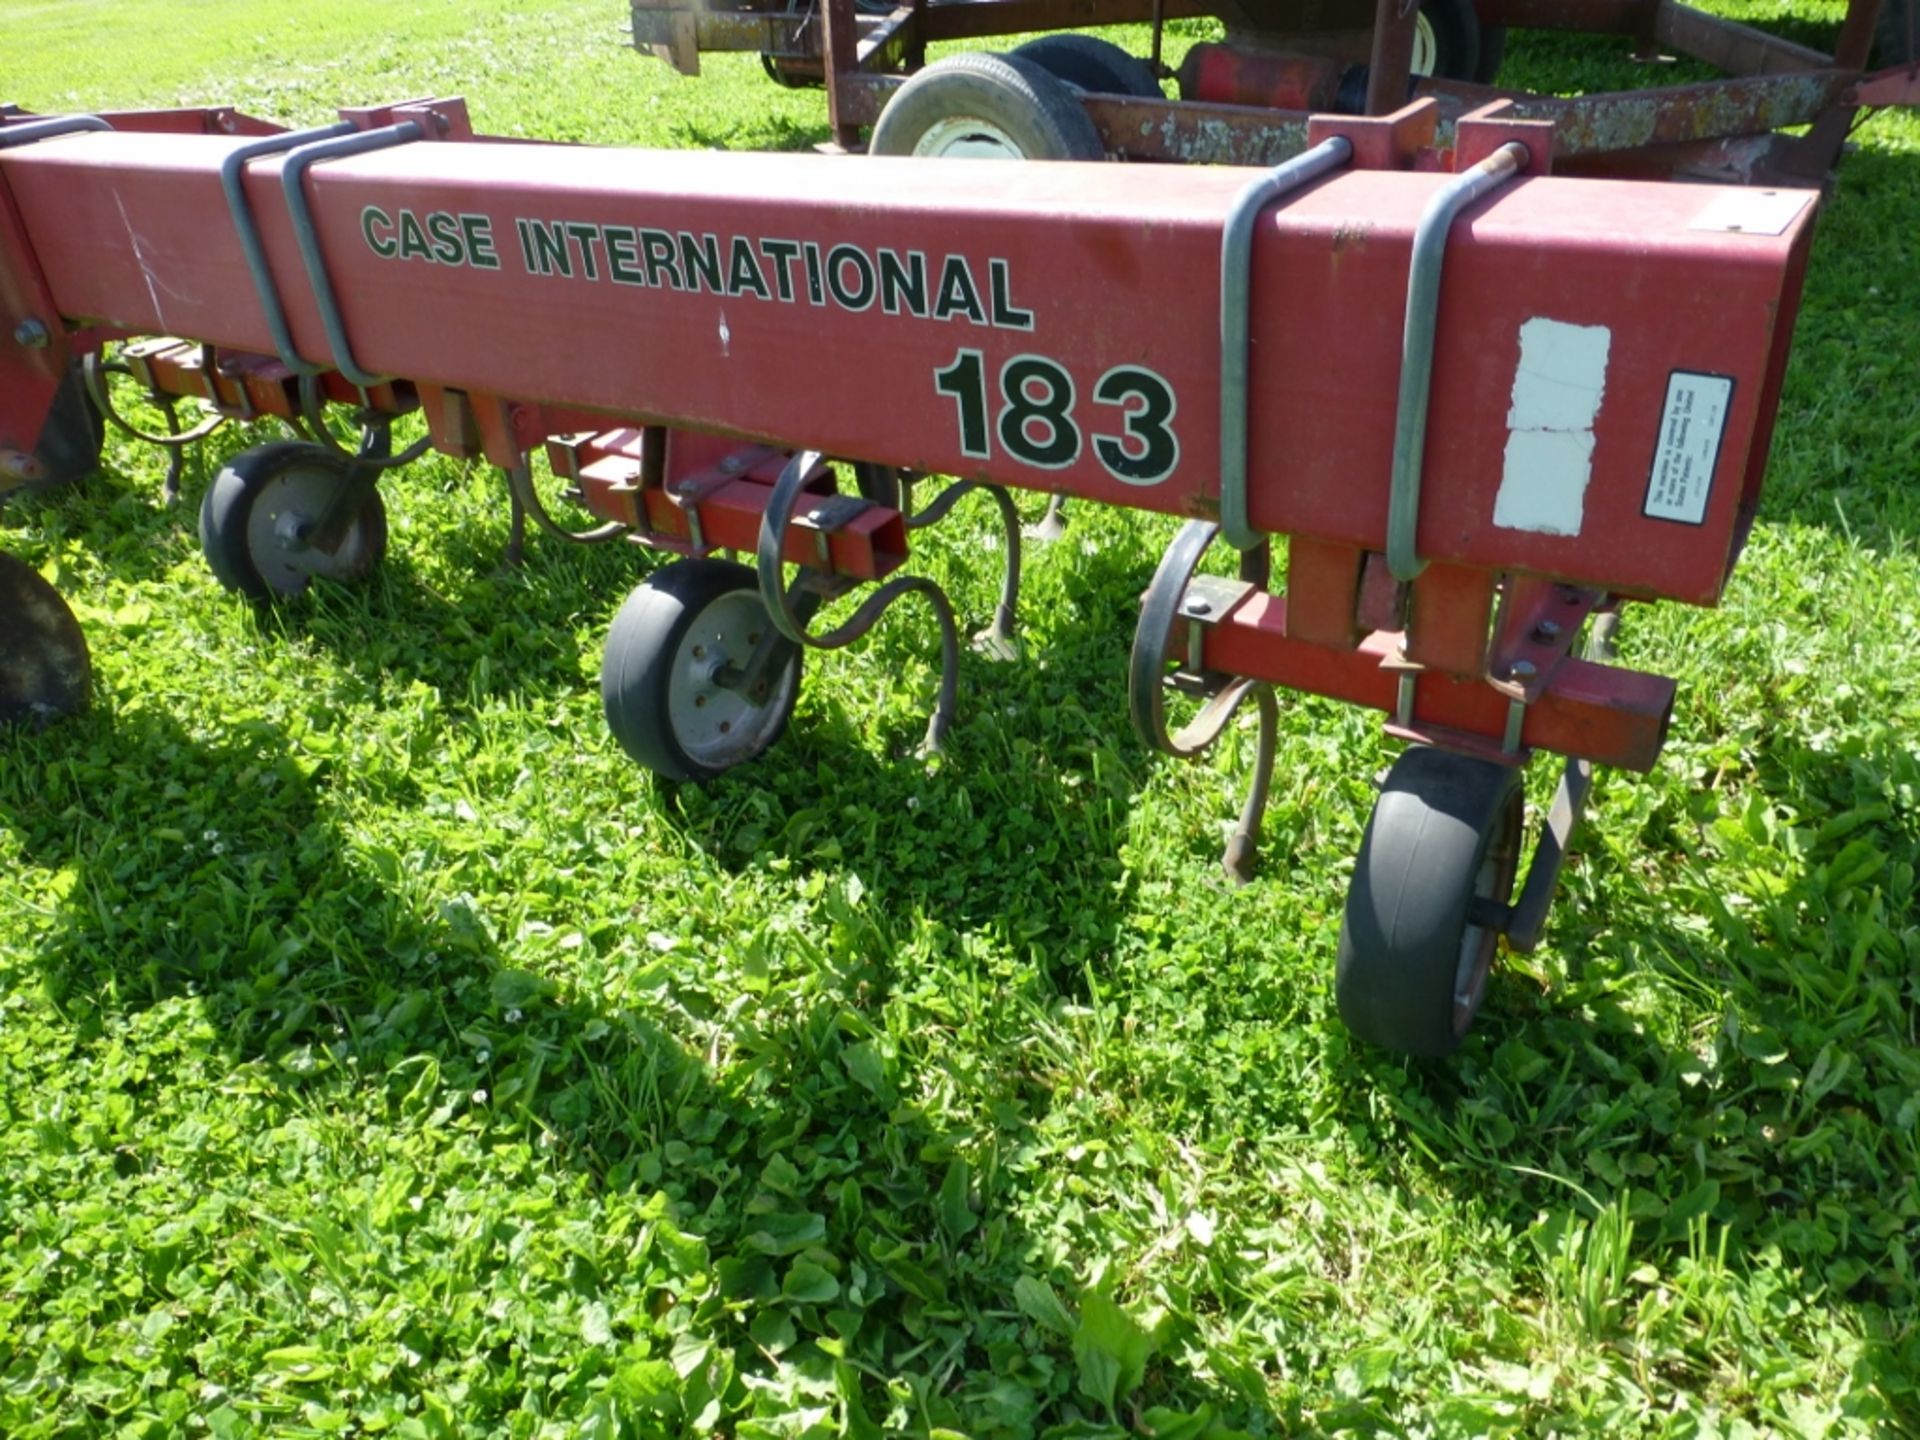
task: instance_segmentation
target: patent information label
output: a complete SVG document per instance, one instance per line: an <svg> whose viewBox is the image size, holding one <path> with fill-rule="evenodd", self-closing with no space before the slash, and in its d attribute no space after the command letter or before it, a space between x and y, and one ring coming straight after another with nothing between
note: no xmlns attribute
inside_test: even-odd
<svg viewBox="0 0 1920 1440"><path fill-rule="evenodd" d="M1734 386L1732 377L1676 370L1670 374L1659 440L1655 448L1643 515L1695 525L1703 523Z"/></svg>

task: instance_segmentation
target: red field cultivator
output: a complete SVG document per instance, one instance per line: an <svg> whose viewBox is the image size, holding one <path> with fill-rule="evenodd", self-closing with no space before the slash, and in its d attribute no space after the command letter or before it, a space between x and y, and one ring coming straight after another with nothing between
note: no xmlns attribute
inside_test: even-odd
<svg viewBox="0 0 1920 1440"><path fill-rule="evenodd" d="M1811 233L1815 194L1556 176L1556 127L1500 107L1458 117L1438 150L1439 105L1424 99L1384 116L1314 116L1299 154L1272 171L634 152L475 138L457 100L348 111L337 125L288 134L226 111L35 119L0 124L0 485L51 479L88 465L99 436L81 395L123 369L162 398L196 396L225 417L279 416L296 434L233 458L208 490L199 520L210 567L232 589L268 599L369 570L386 544L380 480L428 445L505 471L517 516L560 531L532 486L527 458L542 446L600 524L575 539L627 538L683 556L639 585L612 625L602 676L606 715L621 746L662 777L704 781L755 757L777 739L796 699L801 648L843 646L909 595L937 618L943 677L927 740L936 746L953 719L961 626L937 583L907 570L910 539L974 488L994 496L1005 524L1007 569L991 639L1014 636L1021 530L1009 491L1030 489L1186 518L1146 591L1130 664L1131 711L1146 740L1178 756L1203 751L1242 704L1258 716L1258 763L1226 863L1246 874L1273 765L1280 691L1308 691L1376 709L1409 748L1390 772L1363 842L1338 951L1339 1009L1362 1037L1414 1054L1448 1051L1473 1019L1496 944L1535 945L1594 763L1646 770L1661 752L1674 684L1609 663L1605 621L1623 598L1716 602L1754 517ZM84 641L52 588L15 560L3 571L5 700L16 711L69 709L86 695ZM1522 879L1521 769L1536 750L1565 757L1564 777ZM806 384L821 363L891 377L884 406L864 387ZM1147 306L1138 298L1169 279L1218 303ZM1239 554L1237 579L1201 571L1202 554L1221 540ZM817 607L865 587L849 618L821 634ZM1169 727L1170 690L1198 702L1191 724ZM332 438L328 411L361 428L357 447ZM392 426L410 415L424 434L396 453Z"/></svg>

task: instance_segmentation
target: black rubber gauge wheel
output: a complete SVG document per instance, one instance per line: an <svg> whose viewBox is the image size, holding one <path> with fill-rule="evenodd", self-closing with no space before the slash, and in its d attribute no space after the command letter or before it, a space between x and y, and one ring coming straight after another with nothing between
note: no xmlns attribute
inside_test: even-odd
<svg viewBox="0 0 1920 1440"><path fill-rule="evenodd" d="M1523 831L1522 773L1519 769L1423 746L1406 751L1391 768L1367 827L1350 886L1337 952L1335 990L1340 1015L1350 1030L1363 1040L1391 1051L1421 1057L1445 1056L1457 1046L1481 1005L1498 938L1494 913L1511 898Z"/></svg>
<svg viewBox="0 0 1920 1440"><path fill-rule="evenodd" d="M199 520L201 544L210 569L225 587L256 599L288 598L304 593L316 577L347 584L362 579L377 567L385 553L387 531L384 507L377 490L368 489L358 511L336 542L326 548L312 542L315 530L337 495L352 482L352 460L308 441L281 441L258 446L235 455L219 472L203 499Z"/></svg>
<svg viewBox="0 0 1920 1440"><path fill-rule="evenodd" d="M800 647L779 638L758 682L750 689L725 682L742 670L773 630L752 569L729 560L682 559L654 573L630 594L610 627L600 678L603 704L610 731L629 756L665 780L708 781L761 754L783 734L797 698L801 671Z"/></svg>

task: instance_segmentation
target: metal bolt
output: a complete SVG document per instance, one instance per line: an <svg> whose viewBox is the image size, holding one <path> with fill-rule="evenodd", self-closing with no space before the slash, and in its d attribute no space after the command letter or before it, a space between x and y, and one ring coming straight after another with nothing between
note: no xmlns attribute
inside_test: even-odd
<svg viewBox="0 0 1920 1440"><path fill-rule="evenodd" d="M21 321L14 329L13 336L16 343L23 347L33 349L46 348L50 342L50 334L45 324L36 318L28 318Z"/></svg>
<svg viewBox="0 0 1920 1440"><path fill-rule="evenodd" d="M1536 667L1532 662L1525 660L1517 660L1510 667L1510 677L1517 680L1524 680L1532 678L1536 672Z"/></svg>
<svg viewBox="0 0 1920 1440"><path fill-rule="evenodd" d="M697 643L692 649L692 657L697 660L705 657L705 647Z"/></svg>
<svg viewBox="0 0 1920 1440"><path fill-rule="evenodd" d="M1550 641L1558 637L1561 632L1561 626L1556 622L1549 620L1543 620L1536 625L1533 633L1536 638L1543 641Z"/></svg>
<svg viewBox="0 0 1920 1440"><path fill-rule="evenodd" d="M1210 614L1213 608L1209 600L1201 598L1193 598L1188 601L1188 608L1192 614L1200 616Z"/></svg>
<svg viewBox="0 0 1920 1440"><path fill-rule="evenodd" d="M708 696L704 693L696 693L692 702L696 708L703 708L707 703Z"/></svg>

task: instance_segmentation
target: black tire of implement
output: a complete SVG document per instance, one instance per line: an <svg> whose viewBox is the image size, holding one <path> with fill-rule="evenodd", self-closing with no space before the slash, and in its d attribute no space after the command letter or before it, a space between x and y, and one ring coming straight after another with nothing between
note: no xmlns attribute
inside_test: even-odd
<svg viewBox="0 0 1920 1440"><path fill-rule="evenodd" d="M736 562L712 558L681 559L658 570L628 595L608 632L601 673L602 704L610 732L629 757L664 780L702 782L711 780L767 751L784 733L800 688L802 655L800 646L786 645L791 680L775 681L775 694L783 697L782 710L752 750L723 766L708 765L688 754L673 731L669 694L674 662L686 633L713 602L736 591L758 591L756 571Z"/></svg>
<svg viewBox="0 0 1920 1440"><path fill-rule="evenodd" d="M1482 24L1480 28L1480 39L1479 52L1474 73L1470 78L1474 83L1494 86L1503 63L1508 31L1506 26L1490 26Z"/></svg>
<svg viewBox="0 0 1920 1440"><path fill-rule="evenodd" d="M1099 37L1068 32L1049 34L1018 46L1009 55L1038 64L1056 77L1086 92L1122 95L1137 98L1165 99L1164 93L1148 62Z"/></svg>
<svg viewBox="0 0 1920 1440"><path fill-rule="evenodd" d="M87 707L91 679L90 654L79 624L61 595L35 568L11 554L0 552L0 727L18 722L34 727Z"/></svg>
<svg viewBox="0 0 1920 1440"><path fill-rule="evenodd" d="M1436 51L1432 74L1437 78L1456 81L1479 81L1482 73L1483 34L1472 0L1421 0L1420 12L1433 29Z"/></svg>
<svg viewBox="0 0 1920 1440"><path fill-rule="evenodd" d="M258 601L294 597L308 589L306 582L291 590L276 589L261 573L249 542L250 517L254 506L268 484L284 470L299 462L336 470L345 484L347 460L309 441L292 440L267 443L235 454L222 468L205 493L199 513L199 536L203 554L216 579L226 588ZM384 504L377 490L370 490L353 528L366 557L355 578L378 567L386 549L387 527Z"/></svg>
<svg viewBox="0 0 1920 1440"><path fill-rule="evenodd" d="M1920 56L1920 7L1915 0L1881 0L1881 8L1876 22L1874 47L1871 68L1887 68L1914 63Z"/></svg>
<svg viewBox="0 0 1920 1440"><path fill-rule="evenodd" d="M870 155L912 155L918 142L936 125L959 116L975 117L995 125L1024 152L1024 158L1038 160L1104 160L1105 148L1072 89L1034 61L981 53L965 53L944 59L919 71L895 92L871 133Z"/></svg>
<svg viewBox="0 0 1920 1440"><path fill-rule="evenodd" d="M1335 994L1343 1022L1361 1040L1395 1053L1435 1059L1453 1052L1462 1037L1454 1032L1453 995L1476 882L1493 843L1509 825L1514 852L1492 899L1504 903L1510 897L1520 838L1523 775L1519 769L1426 747L1407 750L1393 766L1367 825L1350 886L1336 955ZM1483 942L1497 948L1497 936L1488 933Z"/></svg>

